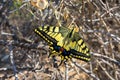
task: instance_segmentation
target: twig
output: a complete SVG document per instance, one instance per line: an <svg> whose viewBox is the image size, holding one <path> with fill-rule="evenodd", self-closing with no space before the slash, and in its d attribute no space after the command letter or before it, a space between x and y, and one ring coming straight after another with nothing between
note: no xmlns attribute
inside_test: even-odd
<svg viewBox="0 0 120 80"><path fill-rule="evenodd" d="M108 76L110 80L116 80L113 78L112 77L109 73L110 72L107 72L106 68L103 67L100 63L101 62L98 62L100 66L106 75Z"/></svg>
<svg viewBox="0 0 120 80"><path fill-rule="evenodd" d="M94 79L96 80L100 80L95 74L88 70L83 67L72 60L71 60L75 65L76 66L86 73Z"/></svg>
<svg viewBox="0 0 120 80"><path fill-rule="evenodd" d="M10 41L9 45L10 57L10 61L12 65L14 73L15 79L16 80L18 80L18 77L16 68L13 57L13 47Z"/></svg>
<svg viewBox="0 0 120 80"><path fill-rule="evenodd" d="M43 49L48 50L49 49L48 46L42 45L41 43L40 47L38 43L31 44L33 43L29 43L22 41L16 41L14 40L15 41L11 40L3 41L5 40L0 40L0 45L3 45L4 46L9 44L10 41L11 43L11 45L16 46L23 48L32 49ZM12 41L13 42L11 42L11 41Z"/></svg>
<svg viewBox="0 0 120 80"><path fill-rule="evenodd" d="M65 80L68 80L69 76L68 78L68 64L65 60L64 64L65 62Z"/></svg>
<svg viewBox="0 0 120 80"><path fill-rule="evenodd" d="M118 61L107 56L101 54L95 53L91 53L93 56L105 59L110 61L114 63L120 67L120 61Z"/></svg>

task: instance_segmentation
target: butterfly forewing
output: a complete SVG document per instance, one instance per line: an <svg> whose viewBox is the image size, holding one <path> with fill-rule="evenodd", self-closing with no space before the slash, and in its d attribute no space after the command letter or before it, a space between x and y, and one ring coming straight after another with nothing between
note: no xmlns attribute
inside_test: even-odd
<svg viewBox="0 0 120 80"><path fill-rule="evenodd" d="M45 26L43 27L39 27L39 30L43 31L48 35L53 38L57 41L59 42L59 41L63 40L64 36L68 34L67 33L68 29L67 31L64 27L59 27L49 26Z"/></svg>

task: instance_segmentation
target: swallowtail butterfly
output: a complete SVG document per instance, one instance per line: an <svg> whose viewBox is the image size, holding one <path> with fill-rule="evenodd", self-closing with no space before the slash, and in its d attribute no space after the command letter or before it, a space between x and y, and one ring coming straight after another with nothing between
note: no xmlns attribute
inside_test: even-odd
<svg viewBox="0 0 120 80"><path fill-rule="evenodd" d="M42 27L37 27L39 28L35 29L35 33L36 33L41 37L47 42L48 42L48 43L50 47L51 50L52 48L52 53L50 54L59 54L61 56L61 60L63 61L68 59L71 58L76 58L82 60L86 62L90 61L90 56L88 47L86 45L81 37L80 37L78 32L76 32L75 28L71 29L64 27L60 27L48 26L44 26Z"/></svg>

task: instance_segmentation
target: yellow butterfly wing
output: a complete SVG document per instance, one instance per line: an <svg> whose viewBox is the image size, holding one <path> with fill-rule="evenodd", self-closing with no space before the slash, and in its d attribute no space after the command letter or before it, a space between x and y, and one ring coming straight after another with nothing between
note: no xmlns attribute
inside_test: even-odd
<svg viewBox="0 0 120 80"><path fill-rule="evenodd" d="M50 44L54 43L58 43L60 45L58 46L63 46L63 40L66 35L67 35L68 29L63 27L59 27L49 26L44 26L42 27L43 26L39 27L36 29L35 30L36 33L38 34L48 42L52 43Z"/></svg>
<svg viewBox="0 0 120 80"><path fill-rule="evenodd" d="M66 50L71 52L70 56L76 58L86 61L90 61L90 56L91 56L89 52L89 50L82 38L80 37L78 32L77 31L76 33L74 28L72 29L68 29L68 33L67 34L64 38L63 41L64 43L63 48L67 49Z"/></svg>
<svg viewBox="0 0 120 80"><path fill-rule="evenodd" d="M72 54L71 53L72 57L73 57L86 61L90 61L90 59L91 55L90 55L88 47L87 48L86 44L81 37L80 37L78 32L75 32L73 35L73 37L70 43L70 51Z"/></svg>

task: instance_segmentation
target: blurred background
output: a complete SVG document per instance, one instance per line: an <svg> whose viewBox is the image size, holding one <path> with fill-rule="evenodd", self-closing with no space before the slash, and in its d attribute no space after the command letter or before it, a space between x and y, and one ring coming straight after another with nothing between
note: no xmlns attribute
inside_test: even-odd
<svg viewBox="0 0 120 80"><path fill-rule="evenodd" d="M0 0L0 80L120 80L120 0ZM63 63L60 67L56 68L54 66L55 61L52 57L48 58L48 56L50 53L49 47L47 43L37 35L35 34L34 29L40 26L46 26L44 25L55 26L59 26L68 27L72 26L75 27L79 27L79 31L80 35L84 40L87 44L90 50L90 54L92 55L91 60L91 61L87 63L80 60L74 59L72 60L74 61L68 61L66 65ZM57 63L61 62L58 58Z"/></svg>

